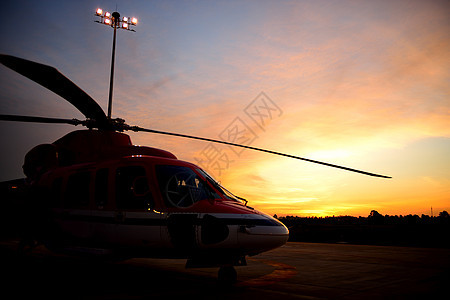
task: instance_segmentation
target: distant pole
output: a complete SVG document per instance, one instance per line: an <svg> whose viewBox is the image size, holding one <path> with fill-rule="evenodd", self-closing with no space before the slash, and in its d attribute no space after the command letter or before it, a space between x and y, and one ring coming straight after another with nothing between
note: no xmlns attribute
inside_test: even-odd
<svg viewBox="0 0 450 300"><path fill-rule="evenodd" d="M136 26L138 21L137 18L123 17L121 20L120 15L117 11L112 13L106 12L99 8L96 12L96 16L100 17L100 21L95 21L95 22L107 25L114 29L113 34L112 56L111 61L110 85L109 88L108 111L108 118L111 119L112 113L113 84L114 78L115 59L116 37L117 28L135 32L135 30L131 29L131 26Z"/></svg>
<svg viewBox="0 0 450 300"><path fill-rule="evenodd" d="M117 12L113 12L112 14L113 28L114 28L113 33L113 37L112 54L111 63L110 84L109 90L108 111L108 118L111 119L112 111L112 107L113 87L114 74L115 56L116 36L117 27L119 23L120 18L120 14Z"/></svg>

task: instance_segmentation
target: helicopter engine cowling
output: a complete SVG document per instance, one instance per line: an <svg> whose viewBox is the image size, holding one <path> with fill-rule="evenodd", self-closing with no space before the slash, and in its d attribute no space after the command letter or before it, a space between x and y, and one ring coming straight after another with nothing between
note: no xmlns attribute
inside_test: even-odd
<svg viewBox="0 0 450 300"><path fill-rule="evenodd" d="M169 152L164 150L150 147L133 145L129 136L126 134L113 131L93 130L80 130L69 133L53 143L58 149L60 153L59 160L60 165L65 166L74 164L98 161L120 158L135 155L144 155L162 157L176 159L176 156Z"/></svg>
<svg viewBox="0 0 450 300"><path fill-rule="evenodd" d="M30 181L32 181L40 177L44 173L58 166L58 151L56 146L52 144L41 144L31 149L25 156L24 163L22 167L24 173Z"/></svg>
<svg viewBox="0 0 450 300"><path fill-rule="evenodd" d="M88 130L79 130L68 134L51 144L42 144L35 147L27 153L24 160L23 171L29 180L33 181L37 179L46 172L57 167L60 167L83 163L94 162L136 155L143 155L177 159L175 155L168 151L150 147L133 145L129 136L125 134L112 131Z"/></svg>

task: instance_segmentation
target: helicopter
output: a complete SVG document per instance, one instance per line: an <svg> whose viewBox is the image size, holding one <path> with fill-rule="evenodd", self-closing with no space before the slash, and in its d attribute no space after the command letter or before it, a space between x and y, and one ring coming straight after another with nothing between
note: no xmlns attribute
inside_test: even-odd
<svg viewBox="0 0 450 300"><path fill-rule="evenodd" d="M41 144L30 150L25 156L23 170L26 178L1 183L1 192L21 205L18 209L24 212L20 221L26 230L21 242L31 241L42 244L51 251L73 254L126 259L136 257L177 258L187 259L186 267L219 267L218 277L220 281L235 282L237 277L234 267L246 265L246 258L284 245L289 238L289 230L278 220L248 205L248 201L233 194L200 167L192 163L180 160L171 152L151 147L134 145L125 131L154 133L217 143L260 151L376 177L391 178L386 176L265 149L202 137L131 126L122 119L107 117L97 102L66 77L53 67L8 55L0 55L0 63L55 93L76 107L87 119L82 120L13 115L0 115L2 121L81 125L88 129L73 131L50 144Z"/></svg>

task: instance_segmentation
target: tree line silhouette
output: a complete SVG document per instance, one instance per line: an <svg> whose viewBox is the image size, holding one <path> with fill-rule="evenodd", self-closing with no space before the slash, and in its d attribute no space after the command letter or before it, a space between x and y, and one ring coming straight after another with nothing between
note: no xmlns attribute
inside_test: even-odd
<svg viewBox="0 0 450 300"><path fill-rule="evenodd" d="M399 215L392 216L379 214L377 210L372 210L367 217L340 216L324 217L305 217L291 216L281 217L273 216L288 227L290 232L289 241L304 242L339 243L404 246L450 248L450 220L449 213L445 210L441 212L436 216L423 215L421 216L409 214L405 216Z"/></svg>

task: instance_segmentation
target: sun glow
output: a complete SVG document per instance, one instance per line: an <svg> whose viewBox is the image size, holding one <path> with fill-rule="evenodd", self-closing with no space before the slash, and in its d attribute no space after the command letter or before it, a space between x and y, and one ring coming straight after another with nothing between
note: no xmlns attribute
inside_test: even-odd
<svg viewBox="0 0 450 300"><path fill-rule="evenodd" d="M449 84L450 72L449 1L408 1L407 5L396 1L342 1L324 4L320 1L263 2L249 1L237 7L224 0L207 5L191 2L180 5L167 5L145 1L136 2L130 12L151 12L156 18L139 19L139 33L121 37L117 60L117 83L114 93L114 114L132 125L223 140L245 128L247 134L236 142L390 176L392 179L375 178L301 161L246 150L242 152L230 150L228 146L208 147L205 143L143 133L128 132L134 143L168 150L181 159L198 164L198 158L212 149L222 168L210 164L211 173L234 193L249 200L249 205L273 215L357 215L367 216L373 208L383 214L430 214L430 206L437 212L450 209L450 93ZM54 13L54 8L44 4L33 8L33 12L51 28L60 28L59 34L44 30L37 33L31 17L14 23L20 16L22 1L5 6L5 21L16 25L3 32L3 53L26 57L58 68L104 107L104 93L108 88L110 43L99 43L99 33L91 26L58 26L67 22L67 15ZM2 114L16 114L27 107L26 115L47 115L51 117L76 117L79 112L49 91L16 79L2 68L0 84ZM2 148L4 160L0 171L3 181L23 177L22 167L24 154L35 145L54 141L74 128L44 125L7 127L2 121L5 142ZM112 25L111 14L104 9L92 12L90 17ZM264 103L251 104L262 92L277 105L268 110ZM119 21L129 24L120 30L133 30L136 20L127 15ZM71 11L64 0L57 11ZM37 52L24 47L24 38ZM95 57L87 58L85 51L95 53Z"/></svg>

